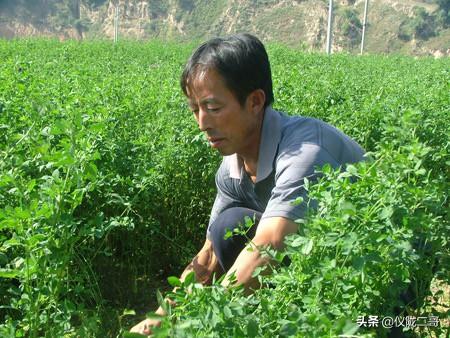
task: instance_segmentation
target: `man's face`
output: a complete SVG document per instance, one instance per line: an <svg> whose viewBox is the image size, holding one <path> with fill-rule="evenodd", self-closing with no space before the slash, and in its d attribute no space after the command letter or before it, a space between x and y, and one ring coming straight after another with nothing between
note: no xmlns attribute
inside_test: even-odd
<svg viewBox="0 0 450 338"><path fill-rule="evenodd" d="M261 117L260 112L256 112L249 95L243 107L239 102L232 92L227 88L222 77L213 69L209 69L198 73L188 88L188 100L190 108L193 112L200 129L206 133L210 145L217 150L223 155L230 155L236 153L245 157L249 155L256 148L257 150L259 139L259 124Z"/></svg>

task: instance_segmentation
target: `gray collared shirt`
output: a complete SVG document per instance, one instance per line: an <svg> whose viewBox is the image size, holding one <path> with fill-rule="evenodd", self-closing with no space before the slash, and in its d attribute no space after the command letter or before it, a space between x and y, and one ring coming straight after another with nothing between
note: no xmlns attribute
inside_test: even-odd
<svg viewBox="0 0 450 338"><path fill-rule="evenodd" d="M232 207L244 207L256 210L262 213L262 219L272 217L284 217L295 221L304 217L306 210L306 203L294 204L295 199L301 197L306 201L307 195L303 187L305 177L313 178L316 168L328 164L334 168L363 160L364 150L353 140L332 126L322 121L307 117L289 117L268 107L265 111L263 123L257 168L256 183L252 182L244 169L242 161L236 154L224 157L216 176L217 195L211 213L207 234L210 238L210 226L221 212Z"/></svg>

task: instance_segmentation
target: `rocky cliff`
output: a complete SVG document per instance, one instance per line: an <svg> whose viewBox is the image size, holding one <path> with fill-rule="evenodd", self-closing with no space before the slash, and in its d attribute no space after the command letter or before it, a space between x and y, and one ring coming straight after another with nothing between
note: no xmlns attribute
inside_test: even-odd
<svg viewBox="0 0 450 338"><path fill-rule="evenodd" d="M112 38L114 34L114 18L118 10L120 38L133 39L166 38L181 40L203 39L213 36L230 34L236 32L253 32L266 41L279 41L293 46L316 50L324 50L328 15L328 1L306 0L112 0L0 0L0 37L43 36L55 36L61 39ZM450 53L450 28L440 27L432 20L439 7L432 0L378 0L369 2L369 11L366 46L369 52L401 52L413 54L432 54L445 55ZM357 52L360 44L364 5L364 0L335 0L334 38L333 50ZM421 16L429 19L435 30L426 37L417 35L419 11Z"/></svg>

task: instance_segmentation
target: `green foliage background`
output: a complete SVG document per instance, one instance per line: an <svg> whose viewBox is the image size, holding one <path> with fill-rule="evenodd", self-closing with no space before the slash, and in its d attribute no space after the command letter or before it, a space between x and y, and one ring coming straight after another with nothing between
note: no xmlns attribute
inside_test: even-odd
<svg viewBox="0 0 450 338"><path fill-rule="evenodd" d="M154 42L143 44L124 42L115 45L105 42L63 43L47 40L0 41L0 242L0 335L6 337L119 336L139 318L126 309L148 310L156 287L168 288L162 278L178 273L202 244L214 193L214 174L221 159L210 150L190 114L178 84L183 65L194 46ZM271 286L245 298L239 290L225 292L217 285L206 288L188 282L175 296L179 305L163 323L159 336L329 336L354 332L357 315L385 315L418 311L448 316L445 309L430 305L429 284L433 277L448 283L448 223L450 83L449 60L417 59L398 57L305 54L275 45L268 46L274 74L275 108L296 115L314 116L333 124L358 141L371 155L371 160L340 173L323 168L323 180L308 187L311 195L320 201L317 212L301 225L299 234L290 239L287 251L292 261L290 268L281 268L265 282ZM415 304L402 304L400 295L410 288ZM374 330L358 331L362 334L375 334ZM350 185L350 177L360 177Z"/></svg>

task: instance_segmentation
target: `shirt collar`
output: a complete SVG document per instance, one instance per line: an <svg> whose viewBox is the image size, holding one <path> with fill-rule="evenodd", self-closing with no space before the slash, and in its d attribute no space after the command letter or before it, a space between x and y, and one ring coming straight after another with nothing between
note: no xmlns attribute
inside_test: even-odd
<svg viewBox="0 0 450 338"><path fill-rule="evenodd" d="M269 176L273 169L273 164L281 136L281 115L269 106L265 110L263 119L263 123L259 148L256 184ZM242 179L244 172L242 159L237 154L229 155L230 167L230 178L238 179Z"/></svg>

